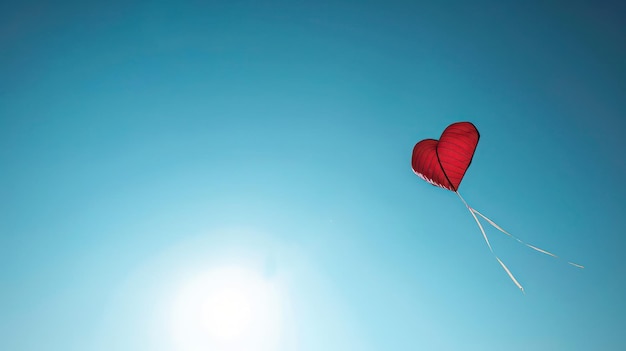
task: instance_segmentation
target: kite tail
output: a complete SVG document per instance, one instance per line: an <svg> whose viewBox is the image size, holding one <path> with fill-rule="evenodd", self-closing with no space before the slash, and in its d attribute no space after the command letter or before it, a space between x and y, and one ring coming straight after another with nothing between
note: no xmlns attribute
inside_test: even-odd
<svg viewBox="0 0 626 351"><path fill-rule="evenodd" d="M503 229L491 220L482 214L478 211L472 208L471 211L477 214L486 220L490 224L497 229L520 243L536 251L553 257L558 259L562 259L562 258L552 253L532 245L525 242L509 233ZM565 261L571 265L583 269L584 267L582 265L568 261Z"/></svg>
<svg viewBox="0 0 626 351"><path fill-rule="evenodd" d="M473 209L471 208L463 198L457 191L456 193L468 209L475 220L491 252L502 267L516 286L521 290L521 292L525 294L525 291L522 285L518 281L507 267L499 257L495 253L489 241L484 229L482 225L476 216Z"/></svg>
<svg viewBox="0 0 626 351"><path fill-rule="evenodd" d="M491 225L498 230L508 236L520 243L536 251L553 257L559 259L563 260L562 258L546 250L542 249L530 244L525 242L513 235L508 232L502 228L490 219L475 209L467 205L467 204L457 191L457 194L468 208L471 212L477 214L484 219ZM582 265L568 261L565 261L569 264L575 267L583 269L584 267Z"/></svg>
<svg viewBox="0 0 626 351"><path fill-rule="evenodd" d="M520 243L536 251L553 257L559 259L563 259L558 256L550 252L527 243L509 233L502 228L490 219L478 211L470 207L457 190L456 193L467 208L475 220L490 250L496 259L511 279L522 292L525 293L523 288L510 271L494 252L482 225L476 216L476 213L496 229ZM585 267L579 264L568 261L565 262L575 267L582 269Z"/></svg>

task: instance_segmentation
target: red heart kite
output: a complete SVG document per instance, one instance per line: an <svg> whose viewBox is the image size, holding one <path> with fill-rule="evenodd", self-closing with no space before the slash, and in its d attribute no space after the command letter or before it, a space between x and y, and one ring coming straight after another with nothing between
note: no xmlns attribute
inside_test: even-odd
<svg viewBox="0 0 626 351"><path fill-rule="evenodd" d="M415 145L412 156L412 168L415 174L433 185L455 192L463 202L474 218L490 250L505 271L520 290L524 292L523 288L503 262L495 254L490 244L483 227L476 215L481 217L498 230L533 250L555 257L557 256L547 251L526 243L507 232L491 220L468 205L458 191L461 182L472 161L480 136L476 127L471 122L458 122L450 125L444 130L439 140L431 139L424 139ZM568 263L579 268L585 268L575 263L569 262Z"/></svg>
<svg viewBox="0 0 626 351"><path fill-rule="evenodd" d="M432 139L425 139L416 144L413 150L412 165L413 171L422 178L432 184L456 192L472 160L480 136L478 131L472 123L468 122L458 122L447 127L442 134L439 141Z"/></svg>

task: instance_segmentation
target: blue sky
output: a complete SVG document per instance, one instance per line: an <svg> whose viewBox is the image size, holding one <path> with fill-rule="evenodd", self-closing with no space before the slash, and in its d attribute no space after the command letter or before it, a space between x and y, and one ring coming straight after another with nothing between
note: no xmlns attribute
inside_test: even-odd
<svg viewBox="0 0 626 351"><path fill-rule="evenodd" d="M0 350L185 350L171 338L170 307L184 283L217 267L236 266L255 272L280 289L282 330L273 350L623 350L626 346L626 265L623 261L626 163L624 159L626 68L624 5L610 2L413 2L373 1L285 2L117 1L99 3L26 1L0 4ZM527 249L490 228L488 233L497 252L527 290L522 296L490 254L470 214L454 194L429 185L411 173L410 158L413 145L423 138L437 138L448 123L471 120L481 132L480 144L459 191L470 204L520 238L587 267L582 271Z"/></svg>

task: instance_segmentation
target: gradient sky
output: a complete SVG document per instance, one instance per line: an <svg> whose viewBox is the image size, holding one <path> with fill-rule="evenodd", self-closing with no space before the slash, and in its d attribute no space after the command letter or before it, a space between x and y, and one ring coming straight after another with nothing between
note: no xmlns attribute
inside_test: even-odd
<svg viewBox="0 0 626 351"><path fill-rule="evenodd" d="M234 265L262 273L265 280L279 282L285 297L285 328L275 350L626 350L626 265L624 261L626 201L626 139L626 34L625 5L601 1L444 1L431 3L384 1L209 1L3 2L0 6L0 350L183 351L170 338L166 311L179 286L196 273L222 265ZM489 252L472 217L454 193L436 188L414 176L409 165L413 145L423 138L437 138L448 123L471 120L481 132L481 140L459 192L473 206L522 239L586 266L583 271L528 249L488 228L493 247L527 290L522 295Z"/></svg>

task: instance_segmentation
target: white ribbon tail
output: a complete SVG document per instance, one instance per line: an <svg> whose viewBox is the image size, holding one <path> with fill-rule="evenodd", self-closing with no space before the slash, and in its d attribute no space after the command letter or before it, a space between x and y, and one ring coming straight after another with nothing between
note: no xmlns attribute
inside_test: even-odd
<svg viewBox="0 0 626 351"><path fill-rule="evenodd" d="M478 211L468 206L471 212L476 213L484 219L495 228L501 232L505 234L522 244L534 250L547 255L560 259L560 257L548 251L527 243L509 233L503 229L498 225L490 219ZM584 266L571 262L566 262L569 264L578 268L584 269Z"/></svg>
<svg viewBox="0 0 626 351"><path fill-rule="evenodd" d="M473 210L466 202L458 192L456 192L459 197L465 205L475 220L491 252L502 267L508 275L509 277L520 290L525 294L524 288L522 286L517 280L507 267L499 258L495 253L491 246L485 231L483 227L478 219L474 213Z"/></svg>
<svg viewBox="0 0 626 351"><path fill-rule="evenodd" d="M525 294L524 288L522 286L516 279L510 271L502 261L496 256L496 258L502 267L506 272L509 276L510 278L522 292L523 293Z"/></svg>
<svg viewBox="0 0 626 351"><path fill-rule="evenodd" d="M529 244L527 244L525 245L537 251L553 257L558 258L556 255L542 249L541 249Z"/></svg>
<svg viewBox="0 0 626 351"><path fill-rule="evenodd" d="M584 267L584 266L571 262L568 261L567 263L573 266L583 269Z"/></svg>
<svg viewBox="0 0 626 351"><path fill-rule="evenodd" d="M489 248L492 253L494 253L494 252L486 234L483 227L476 216L474 214L470 208L470 212L475 220L483 236L485 241Z"/></svg>

